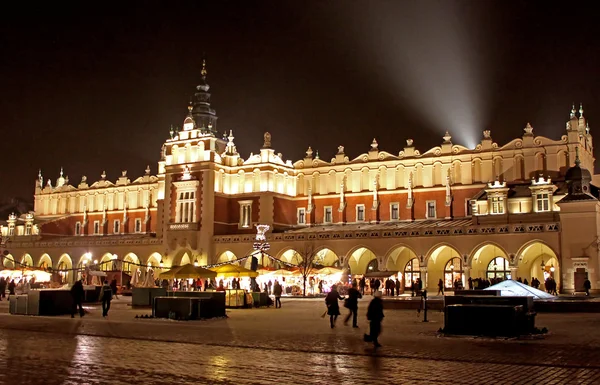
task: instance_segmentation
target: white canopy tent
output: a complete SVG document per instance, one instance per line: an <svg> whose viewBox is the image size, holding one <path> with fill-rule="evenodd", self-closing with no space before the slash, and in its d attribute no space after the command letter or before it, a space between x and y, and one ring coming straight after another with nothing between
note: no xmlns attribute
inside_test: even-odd
<svg viewBox="0 0 600 385"><path fill-rule="evenodd" d="M543 291L513 280L506 280L499 283L484 289L485 290L501 290L501 296L527 296L532 297L535 299L555 299L556 297Z"/></svg>

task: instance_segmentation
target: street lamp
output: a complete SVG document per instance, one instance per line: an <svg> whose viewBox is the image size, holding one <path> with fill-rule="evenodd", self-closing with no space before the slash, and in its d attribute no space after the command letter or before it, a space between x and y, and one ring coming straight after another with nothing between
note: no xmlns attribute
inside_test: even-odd
<svg viewBox="0 0 600 385"><path fill-rule="evenodd" d="M550 270L553 274L555 270L555 267L552 265L551 264Z"/></svg>

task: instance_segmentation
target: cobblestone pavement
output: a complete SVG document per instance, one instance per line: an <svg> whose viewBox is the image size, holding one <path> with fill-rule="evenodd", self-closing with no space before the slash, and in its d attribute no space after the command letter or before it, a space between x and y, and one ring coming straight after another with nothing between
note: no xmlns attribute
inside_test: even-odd
<svg viewBox="0 0 600 385"><path fill-rule="evenodd" d="M384 347L376 352L360 340L366 325L364 318L366 301L361 302L359 313L361 329L344 327L341 318L333 331L328 326L328 321L319 317L325 307L321 301L291 300L283 303L283 309L253 309L228 311L229 319L185 322L135 319L135 314L148 314L149 310L131 310L124 301L116 301L108 319L103 319L95 305L84 318L11 316L6 313L6 302L0 303L0 357L0 384L127 384L131 383L152 384L334 384L485 384L489 383L508 384L600 384L600 314L543 314L538 317L537 325L549 327L551 333L541 340L504 340L440 337L435 333L442 325L441 312L429 313L432 322L422 324L413 311L387 311L381 341Z"/></svg>

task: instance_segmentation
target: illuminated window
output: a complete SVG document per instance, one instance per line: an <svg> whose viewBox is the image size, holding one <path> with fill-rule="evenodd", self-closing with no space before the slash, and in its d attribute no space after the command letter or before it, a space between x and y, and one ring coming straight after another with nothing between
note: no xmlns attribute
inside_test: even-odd
<svg viewBox="0 0 600 385"><path fill-rule="evenodd" d="M118 220L114 220L113 225L113 233L115 234L119 234L120 232L120 221Z"/></svg>
<svg viewBox="0 0 600 385"><path fill-rule="evenodd" d="M537 194L536 201L537 199L537 211L539 212L543 212L550 211L550 194L546 192L547 193L541 193Z"/></svg>
<svg viewBox="0 0 600 385"><path fill-rule="evenodd" d="M298 224L302 225L306 223L306 221L305 208L298 208L297 214Z"/></svg>
<svg viewBox="0 0 600 385"><path fill-rule="evenodd" d="M25 235L31 235L32 231L32 224L30 223L26 223L25 228Z"/></svg>
<svg viewBox="0 0 600 385"><path fill-rule="evenodd" d="M356 220L360 222L365 221L365 208L364 204L360 204L356 206Z"/></svg>
<svg viewBox="0 0 600 385"><path fill-rule="evenodd" d="M326 206L324 209L324 223L332 223L332 206Z"/></svg>
<svg viewBox="0 0 600 385"><path fill-rule="evenodd" d="M251 227L252 219L252 201L241 201L239 202L240 206L240 224L239 222L240 227L247 228Z"/></svg>
<svg viewBox="0 0 600 385"><path fill-rule="evenodd" d="M464 277L463 264L462 259L457 257L452 257L446 264L444 271L444 283L445 289L454 289L458 286L464 285Z"/></svg>
<svg viewBox="0 0 600 385"><path fill-rule="evenodd" d="M410 289L417 279L420 279L421 276L420 271L420 266L418 258L414 258L409 261L405 267L404 274L404 284L406 289Z"/></svg>
<svg viewBox="0 0 600 385"><path fill-rule="evenodd" d="M96 235L100 234L100 225L99 221L94 221L94 228L93 226L94 231L94 235Z"/></svg>
<svg viewBox="0 0 600 385"><path fill-rule="evenodd" d="M81 235L81 224L80 222L76 222L75 227L75 235Z"/></svg>
<svg viewBox="0 0 600 385"><path fill-rule="evenodd" d="M13 236L14 234L14 225L9 225L8 230L8 236Z"/></svg>
<svg viewBox="0 0 600 385"><path fill-rule="evenodd" d="M186 190L184 191L178 190L178 196L176 210L176 223L183 223L196 222L195 197L195 190Z"/></svg>
<svg viewBox="0 0 600 385"><path fill-rule="evenodd" d="M427 212L426 210L427 219L432 219L436 218L436 202L434 201L428 201L426 202L427 206Z"/></svg>
<svg viewBox="0 0 600 385"><path fill-rule="evenodd" d="M399 203L391 203L390 206L390 216L391 220L399 220Z"/></svg>
<svg viewBox="0 0 600 385"><path fill-rule="evenodd" d="M493 214L504 214L504 198L502 197L496 196L491 198L491 209L490 213Z"/></svg>
<svg viewBox="0 0 600 385"><path fill-rule="evenodd" d="M502 257L495 257L488 265L486 274L488 279L495 279L499 278L504 279L511 279L511 273L509 264L508 260Z"/></svg>

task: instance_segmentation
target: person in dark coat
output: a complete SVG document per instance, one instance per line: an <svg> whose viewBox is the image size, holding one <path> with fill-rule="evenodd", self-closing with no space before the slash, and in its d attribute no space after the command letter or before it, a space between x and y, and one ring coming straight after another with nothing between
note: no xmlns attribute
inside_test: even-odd
<svg viewBox="0 0 600 385"><path fill-rule="evenodd" d="M444 293L444 284L442 279L439 279L438 284L438 291L437 295L440 295L440 293L443 297Z"/></svg>
<svg viewBox="0 0 600 385"><path fill-rule="evenodd" d="M584 287L586 295L587 296L591 295L590 294L591 285L591 281L588 279L587 278L584 282Z"/></svg>
<svg viewBox="0 0 600 385"><path fill-rule="evenodd" d="M4 277L0 277L0 301L1 299L1 298L5 298L5 294L7 283Z"/></svg>
<svg viewBox="0 0 600 385"><path fill-rule="evenodd" d="M351 316L353 317L353 327L358 329L357 321L358 299L363 297L360 292L357 288L357 284L353 283L352 287L348 291L348 295L345 302L344 306L350 311L344 320L344 325L348 325L347 324Z"/></svg>
<svg viewBox="0 0 600 385"><path fill-rule="evenodd" d="M366 283L366 280L364 276L360 279L359 285L361 294L362 295L364 295Z"/></svg>
<svg viewBox="0 0 600 385"><path fill-rule="evenodd" d="M78 280L71 288L70 292L72 297L72 306L71 317L73 319L78 307L79 309L80 318L84 316L84 312L82 304L85 294L82 281Z"/></svg>
<svg viewBox="0 0 600 385"><path fill-rule="evenodd" d="M398 278L395 279L396 295L399 296L400 294L400 282Z"/></svg>
<svg viewBox="0 0 600 385"><path fill-rule="evenodd" d="M9 295L15 295L15 291L16 285L14 279L13 280L12 279L8 285Z"/></svg>
<svg viewBox="0 0 600 385"><path fill-rule="evenodd" d="M276 279L273 285L273 293L275 297L275 307L277 308L281 308L281 296L283 291L282 287Z"/></svg>
<svg viewBox="0 0 600 385"><path fill-rule="evenodd" d="M378 341L378 337L381 331L381 323L384 317L383 310L383 302L381 298L381 292L377 291L375 294L368 307L367 318L370 322L370 333L364 336L365 341L373 343L375 348L377 348L381 346Z"/></svg>
<svg viewBox="0 0 600 385"><path fill-rule="evenodd" d="M326 304L328 309L327 313L330 317L330 327L334 329L337 318L340 314L339 304L338 303L338 299L343 300L344 298L340 296L337 290L337 286L333 285L330 292L328 294L325 299Z"/></svg>
<svg viewBox="0 0 600 385"><path fill-rule="evenodd" d="M103 317L107 317L111 302L113 294L112 290L109 284L108 285L108 281L104 281L104 284L101 289L99 298L102 302Z"/></svg>
<svg viewBox="0 0 600 385"><path fill-rule="evenodd" d="M113 279L110 284L111 289L113 294L116 300L117 298L118 300L117 293L117 280L115 279Z"/></svg>

